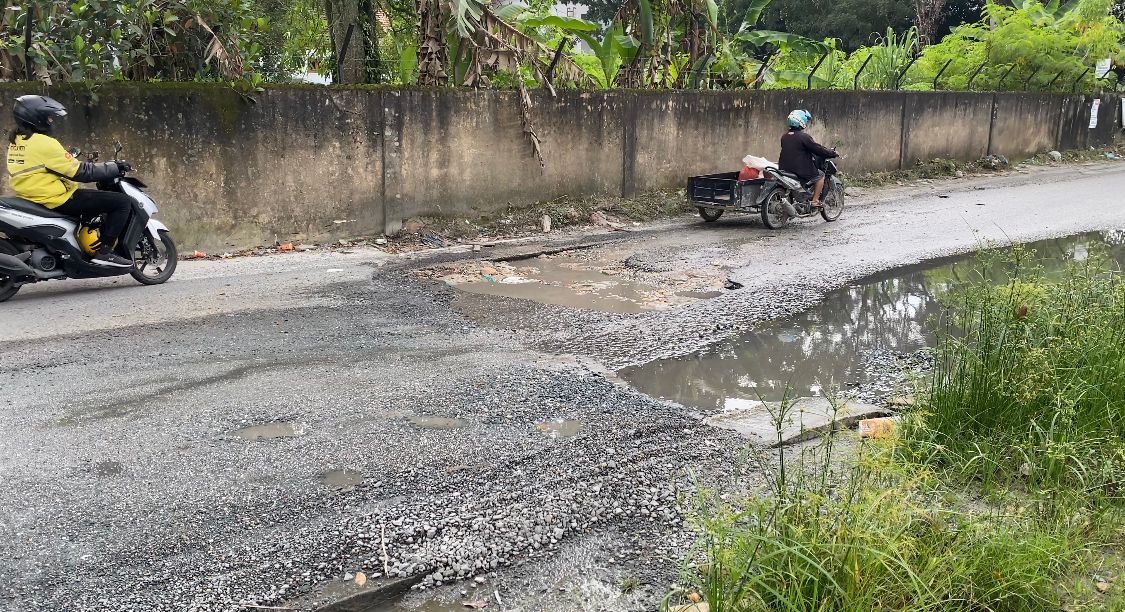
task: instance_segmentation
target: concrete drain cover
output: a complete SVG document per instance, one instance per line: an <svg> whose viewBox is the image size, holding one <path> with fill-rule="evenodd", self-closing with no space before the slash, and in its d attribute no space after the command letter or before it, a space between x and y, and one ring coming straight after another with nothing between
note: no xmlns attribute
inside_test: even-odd
<svg viewBox="0 0 1125 612"><path fill-rule="evenodd" d="M870 404L840 401L838 409L834 415L831 403L824 397L794 399L788 410L779 441L773 418L781 407L778 402L761 403L748 409L729 411L708 417L703 420L707 425L736 432L760 444L775 447L812 438L832 430L851 426L861 420L890 414L884 408Z"/></svg>

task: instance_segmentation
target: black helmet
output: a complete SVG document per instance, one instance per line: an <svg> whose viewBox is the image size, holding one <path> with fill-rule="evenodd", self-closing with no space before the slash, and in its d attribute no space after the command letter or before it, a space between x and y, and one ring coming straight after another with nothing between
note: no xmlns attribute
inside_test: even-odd
<svg viewBox="0 0 1125 612"><path fill-rule="evenodd" d="M17 98L13 108L13 115L18 125L35 132L49 134L55 117L64 117L67 113L65 107L54 99L45 96L33 95L25 95Z"/></svg>

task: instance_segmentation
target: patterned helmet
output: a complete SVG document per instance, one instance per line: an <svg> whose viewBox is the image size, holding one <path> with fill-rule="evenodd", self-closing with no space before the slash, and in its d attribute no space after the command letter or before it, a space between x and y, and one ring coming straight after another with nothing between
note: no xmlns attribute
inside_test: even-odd
<svg viewBox="0 0 1125 612"><path fill-rule="evenodd" d="M812 120L812 115L808 111L801 109L797 110L793 110L788 116L787 121L787 125L792 128L801 129L806 129Z"/></svg>

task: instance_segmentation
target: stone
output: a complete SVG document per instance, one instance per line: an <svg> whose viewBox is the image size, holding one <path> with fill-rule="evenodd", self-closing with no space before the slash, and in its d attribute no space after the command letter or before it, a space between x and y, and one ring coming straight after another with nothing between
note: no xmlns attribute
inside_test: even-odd
<svg viewBox="0 0 1125 612"><path fill-rule="evenodd" d="M1062 161L1062 155L1059 151L1053 150L1047 153L1047 155L1051 161L1057 163Z"/></svg>
<svg viewBox="0 0 1125 612"><path fill-rule="evenodd" d="M876 405L843 400L838 400L839 408L833 415L833 407L826 397L810 397L791 401L781 426L780 437L774 423L776 414L780 409L780 402L760 403L747 409L729 411L706 418L704 423L713 427L730 430L758 443L774 447L809 439L840 428L849 427L864 419L889 416L887 410Z"/></svg>

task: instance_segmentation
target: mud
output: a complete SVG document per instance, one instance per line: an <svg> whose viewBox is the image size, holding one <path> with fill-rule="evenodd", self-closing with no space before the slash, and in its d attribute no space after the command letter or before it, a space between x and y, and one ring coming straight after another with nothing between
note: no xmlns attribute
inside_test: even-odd
<svg viewBox="0 0 1125 612"><path fill-rule="evenodd" d="M234 435L245 440L267 440L272 439L298 437L304 435L305 431L304 427L300 424L291 422L276 422L245 427L233 433Z"/></svg>
<svg viewBox="0 0 1125 612"><path fill-rule="evenodd" d="M339 469L324 473L320 478L321 483L331 488L338 489L344 489L353 487L363 483L364 477L362 473L356 470L348 469Z"/></svg>
<svg viewBox="0 0 1125 612"><path fill-rule="evenodd" d="M569 308L614 313L631 314L673 308L680 305L721 295L725 279L711 271L666 275L631 268L627 260L629 252L610 250L570 251L510 261L473 261L444 266L425 271L424 275L440 280L466 293L526 300Z"/></svg>

